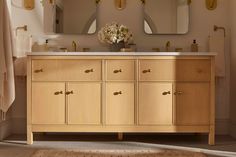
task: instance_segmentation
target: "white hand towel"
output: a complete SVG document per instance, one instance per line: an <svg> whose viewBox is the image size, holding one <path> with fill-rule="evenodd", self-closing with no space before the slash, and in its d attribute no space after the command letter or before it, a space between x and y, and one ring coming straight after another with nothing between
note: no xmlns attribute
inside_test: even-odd
<svg viewBox="0 0 236 157"><path fill-rule="evenodd" d="M16 51L15 50L16 54L15 52L14 57L19 58L26 57L27 52L31 52L32 42L32 38L28 35L26 33L23 33L19 34L15 37Z"/></svg>
<svg viewBox="0 0 236 157"><path fill-rule="evenodd" d="M215 57L216 71L216 76L221 77L225 77L226 73L225 75L226 70L225 67L226 69L225 60L225 39L223 35L221 36L210 36L209 39L209 51L212 52L216 52L217 54L216 59Z"/></svg>
<svg viewBox="0 0 236 157"><path fill-rule="evenodd" d="M13 57L14 51L14 47L13 40L11 23L8 9L7 2L6 0L0 0L0 110L6 113L14 101L15 99L15 91L14 74Z"/></svg>

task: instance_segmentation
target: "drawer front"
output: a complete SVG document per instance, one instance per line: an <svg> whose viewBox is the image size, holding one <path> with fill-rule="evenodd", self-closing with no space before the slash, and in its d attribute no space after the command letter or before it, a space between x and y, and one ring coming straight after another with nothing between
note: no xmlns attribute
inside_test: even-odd
<svg viewBox="0 0 236 157"><path fill-rule="evenodd" d="M72 81L98 81L102 80L102 61L100 60L64 60L62 63L62 67L61 67L63 70L62 76L63 80Z"/></svg>
<svg viewBox="0 0 236 157"><path fill-rule="evenodd" d="M106 88L106 124L109 125L134 125L134 113L135 109L134 105L135 101L134 92L134 83L107 83Z"/></svg>
<svg viewBox="0 0 236 157"><path fill-rule="evenodd" d="M101 60L33 60L32 63L32 80L35 81L100 81L102 77L101 76L101 69L102 65Z"/></svg>
<svg viewBox="0 0 236 157"><path fill-rule="evenodd" d="M60 66L60 61L58 60L32 60L32 80L35 81L52 81L60 79L60 74L61 74L60 70L63 70L59 68Z"/></svg>
<svg viewBox="0 0 236 157"><path fill-rule="evenodd" d="M107 65L107 80L126 80L131 81L129 80L134 80L135 76L135 61L133 60L108 60L106 61Z"/></svg>
<svg viewBox="0 0 236 157"><path fill-rule="evenodd" d="M182 59L178 59L176 60L140 60L139 67L139 80L144 81L210 81L211 75L211 61L206 59L204 60L189 59L187 60Z"/></svg>

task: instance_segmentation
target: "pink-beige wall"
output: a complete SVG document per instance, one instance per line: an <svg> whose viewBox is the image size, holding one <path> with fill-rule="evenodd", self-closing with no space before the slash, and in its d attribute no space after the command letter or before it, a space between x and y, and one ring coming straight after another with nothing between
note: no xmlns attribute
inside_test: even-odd
<svg viewBox="0 0 236 157"><path fill-rule="evenodd" d="M189 51L193 39L196 39L199 44L200 51L208 51L208 36L214 33L218 33L223 35L222 32L213 32L213 25L217 25L225 27L227 31L226 44L227 74L225 78L218 79L216 94L217 101L216 105L217 129L219 133L228 133L229 113L229 75L230 57L229 18L229 0L218 0L218 6L216 10L212 11L207 10L205 6L205 0L194 0L191 5L190 12L190 30L188 34L184 35L146 35L143 30L143 6L139 0L127 0L127 7L121 11L116 10L114 4L114 0L102 0L99 5L98 14L98 25L99 29L107 23L110 22L116 21L126 25L131 29L134 35L134 40L138 47L138 51L149 51L154 47L160 47L163 51L166 42L170 41L172 47L180 47L184 48L184 51ZM26 115L25 112L26 109L25 80L17 80L17 99L13 107L12 118L16 126L13 127L13 133L24 132ZM97 38L97 34L93 35L60 35L54 40L62 47L66 47L70 48L72 40L78 41L80 47L90 47L92 51L108 51L108 46L100 44ZM14 27L15 27L27 24L29 28L29 33L31 33L35 36L39 36L43 34L43 27L38 19L36 11L27 11L15 8L12 8L12 13L14 21Z"/></svg>
<svg viewBox="0 0 236 157"><path fill-rule="evenodd" d="M234 0L230 0L230 9L231 33L231 80L230 87L231 91L230 108L230 134L236 138L236 43L236 8L236 1Z"/></svg>

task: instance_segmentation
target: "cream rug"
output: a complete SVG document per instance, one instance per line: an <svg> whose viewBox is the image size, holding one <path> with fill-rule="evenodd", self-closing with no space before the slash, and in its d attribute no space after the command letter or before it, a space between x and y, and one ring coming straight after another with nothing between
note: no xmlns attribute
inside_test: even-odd
<svg viewBox="0 0 236 157"><path fill-rule="evenodd" d="M166 149L146 150L85 150L67 149L69 150L53 149L48 150L44 149L46 150L38 150L30 157L207 157L207 155L201 153L184 151L170 150Z"/></svg>

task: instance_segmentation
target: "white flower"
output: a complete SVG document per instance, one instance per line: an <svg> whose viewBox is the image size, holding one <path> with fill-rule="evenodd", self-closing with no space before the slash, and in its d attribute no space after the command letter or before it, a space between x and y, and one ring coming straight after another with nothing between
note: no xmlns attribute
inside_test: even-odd
<svg viewBox="0 0 236 157"><path fill-rule="evenodd" d="M132 40L132 34L129 30L125 25L121 25L115 22L112 23L108 24L107 24L102 28L101 29L98 33L98 38L100 42L110 44L122 42L127 43L130 41L128 40Z"/></svg>

